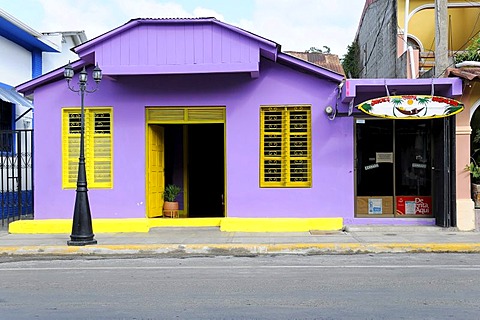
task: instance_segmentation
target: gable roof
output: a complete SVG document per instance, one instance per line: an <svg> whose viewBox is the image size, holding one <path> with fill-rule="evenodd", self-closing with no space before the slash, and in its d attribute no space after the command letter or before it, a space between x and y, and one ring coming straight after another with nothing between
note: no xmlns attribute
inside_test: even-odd
<svg viewBox="0 0 480 320"><path fill-rule="evenodd" d="M112 77L128 75L134 75L212 73L232 73L245 72L250 73L253 78L258 77L260 70L260 57L262 57L339 83L344 77L324 68L313 65L281 53L279 44L257 35L213 18L190 18L188 19L133 19L123 25L71 49L80 56L80 60L71 65L75 70L98 63L104 75ZM63 75L63 70L59 69L16 87L21 92L30 94L37 86L60 79Z"/></svg>
<svg viewBox="0 0 480 320"><path fill-rule="evenodd" d="M132 19L123 25L111 30L72 49L76 53L81 57L89 52L88 50L99 43L103 42L127 31L128 30L141 25L167 25L196 24L198 25L203 24L214 24L242 35L251 38L264 44L263 49L268 51L275 55L277 47L280 47L280 45L270 40L229 24L220 21L213 17L208 17L206 18L140 18Z"/></svg>

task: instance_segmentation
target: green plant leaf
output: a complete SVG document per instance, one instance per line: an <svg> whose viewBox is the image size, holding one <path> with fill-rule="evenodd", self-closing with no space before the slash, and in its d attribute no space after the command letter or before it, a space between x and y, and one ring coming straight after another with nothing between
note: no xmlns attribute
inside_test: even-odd
<svg viewBox="0 0 480 320"><path fill-rule="evenodd" d="M362 109L368 112L369 112L373 109L372 108L371 104L367 103L364 103L361 107Z"/></svg>
<svg viewBox="0 0 480 320"><path fill-rule="evenodd" d="M173 184L170 184L166 186L164 192L163 191L164 200L169 202L173 202L177 199L176 198L181 192L182 191L180 187Z"/></svg>

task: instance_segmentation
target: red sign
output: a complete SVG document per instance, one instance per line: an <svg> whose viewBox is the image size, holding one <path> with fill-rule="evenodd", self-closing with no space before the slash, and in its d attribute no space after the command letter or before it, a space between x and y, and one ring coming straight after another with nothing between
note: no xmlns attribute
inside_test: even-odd
<svg viewBox="0 0 480 320"><path fill-rule="evenodd" d="M432 215L432 201L431 197L427 196L396 196L396 213L400 215Z"/></svg>

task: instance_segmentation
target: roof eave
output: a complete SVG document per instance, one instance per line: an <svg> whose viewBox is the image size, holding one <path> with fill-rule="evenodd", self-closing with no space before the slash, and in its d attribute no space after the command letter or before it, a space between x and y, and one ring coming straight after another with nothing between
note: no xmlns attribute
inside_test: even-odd
<svg viewBox="0 0 480 320"><path fill-rule="evenodd" d="M18 92L22 93L26 96L31 95L36 87L59 80L64 78L63 74L65 66L62 66L52 71L34 79L30 80L15 87ZM78 60L70 63L74 70L80 70L87 63L83 60Z"/></svg>
<svg viewBox="0 0 480 320"><path fill-rule="evenodd" d="M1 9L0 10L0 20L3 20L4 29L1 35L7 39L18 44L19 45L30 51L37 50L44 52L59 52L58 48L51 42L43 38L43 34L34 30L22 22Z"/></svg>

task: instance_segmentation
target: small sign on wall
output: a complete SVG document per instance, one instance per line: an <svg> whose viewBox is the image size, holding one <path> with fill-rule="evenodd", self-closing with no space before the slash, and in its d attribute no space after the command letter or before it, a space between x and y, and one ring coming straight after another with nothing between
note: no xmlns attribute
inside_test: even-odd
<svg viewBox="0 0 480 320"><path fill-rule="evenodd" d="M396 196L396 206L397 208L396 213L400 215L432 215L432 201L431 197L427 196Z"/></svg>
<svg viewBox="0 0 480 320"><path fill-rule="evenodd" d="M393 152L377 152L376 155L376 162L379 163L393 163Z"/></svg>
<svg viewBox="0 0 480 320"><path fill-rule="evenodd" d="M394 215L394 196L356 196L356 214L361 215L371 215L375 214L379 215ZM381 213L379 209L374 209L380 207L378 204L378 200L381 200Z"/></svg>
<svg viewBox="0 0 480 320"><path fill-rule="evenodd" d="M375 198L371 198L369 199L368 200L368 214L382 214L383 212L383 202L381 198L379 199Z"/></svg>

